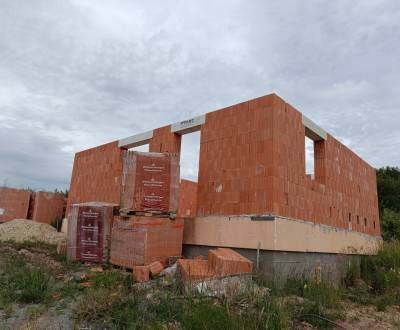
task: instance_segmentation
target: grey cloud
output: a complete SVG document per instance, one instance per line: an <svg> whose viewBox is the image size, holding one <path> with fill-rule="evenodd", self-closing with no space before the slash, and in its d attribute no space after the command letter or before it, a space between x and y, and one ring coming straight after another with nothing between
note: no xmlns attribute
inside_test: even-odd
<svg viewBox="0 0 400 330"><path fill-rule="evenodd" d="M214 1L191 2L185 1L121 1L0 0L0 135L0 179L9 177L18 184L44 188L67 188L74 152L93 146L275 91L353 149L374 166L400 165L398 149L400 141L398 125L400 118L399 71L400 5L395 1L282 1L278 2ZM198 137L189 137L185 138L182 171L186 177L196 178ZM45 177L42 170L50 160L53 167ZM16 150L10 149L4 137L12 141ZM47 153L31 154L30 150L47 150Z"/></svg>

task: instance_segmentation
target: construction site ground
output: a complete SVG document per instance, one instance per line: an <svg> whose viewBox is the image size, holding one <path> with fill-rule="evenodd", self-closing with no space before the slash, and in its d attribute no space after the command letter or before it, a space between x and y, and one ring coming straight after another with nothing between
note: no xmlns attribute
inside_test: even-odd
<svg viewBox="0 0 400 330"><path fill-rule="evenodd" d="M68 262L64 254L58 255L55 246L42 243L27 242L23 243L4 242L0 244L0 329L173 329L350 329L398 329L400 325L400 307L395 304L378 304L368 296L362 301L362 283L358 283L353 287L339 290L328 287L321 283L317 285L312 282L294 283L283 288L276 288L263 282L255 274L246 291L238 293L226 291L223 295L193 291L185 291L178 274L156 278L150 282L139 284L134 283L131 272L109 266L90 266L75 262Z"/></svg>

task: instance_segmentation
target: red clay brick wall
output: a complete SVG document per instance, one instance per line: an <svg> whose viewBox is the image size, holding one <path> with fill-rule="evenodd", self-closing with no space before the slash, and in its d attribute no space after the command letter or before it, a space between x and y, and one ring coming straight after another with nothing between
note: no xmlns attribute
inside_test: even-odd
<svg viewBox="0 0 400 330"><path fill-rule="evenodd" d="M62 219L65 200L63 193L45 192L35 192L34 203L32 216L32 220L37 222L41 222L50 224L56 219Z"/></svg>
<svg viewBox="0 0 400 330"><path fill-rule="evenodd" d="M180 153L181 147L181 136L177 134L171 132L171 124L163 127L153 130L153 136L149 144L149 151L152 152L178 153Z"/></svg>
<svg viewBox="0 0 400 330"><path fill-rule="evenodd" d="M354 230L375 235L380 235L377 192L375 170L346 147L329 135L326 141L315 142L315 181L305 175L305 128L302 122L302 114L276 95L272 94L207 114L201 133L200 161L197 211L199 216L272 213L279 215L348 229L350 227ZM349 225L349 215L352 219Z"/></svg>
<svg viewBox="0 0 400 330"><path fill-rule="evenodd" d="M0 187L0 223L8 221L15 219L26 219L28 215L29 204L31 192L27 190L16 189L3 187Z"/></svg>
<svg viewBox="0 0 400 330"><path fill-rule="evenodd" d="M182 179L180 183L179 200L178 217L192 217L196 216L197 208L197 182L192 181L188 180Z"/></svg>
<svg viewBox="0 0 400 330"><path fill-rule="evenodd" d="M273 179L272 175L273 165L273 106L276 98L273 94L206 114L206 121L201 130L200 158L198 192L198 216L265 213L273 211Z"/></svg>
<svg viewBox="0 0 400 330"><path fill-rule="evenodd" d="M122 161L123 149L118 147L118 141L106 144L80 152L75 155L74 163L68 200L67 213L71 204L96 201L97 202L105 202L119 204L120 199L122 168Z"/></svg>
<svg viewBox="0 0 400 330"><path fill-rule="evenodd" d="M280 98L274 109L274 149L276 153L274 160L274 213L284 216L311 221L341 228L351 228L356 231L380 236L380 231L376 179L376 174L374 169L345 146L328 134L327 140L315 142L315 181L305 175L305 160L304 143L305 129L302 123L301 113Z"/></svg>

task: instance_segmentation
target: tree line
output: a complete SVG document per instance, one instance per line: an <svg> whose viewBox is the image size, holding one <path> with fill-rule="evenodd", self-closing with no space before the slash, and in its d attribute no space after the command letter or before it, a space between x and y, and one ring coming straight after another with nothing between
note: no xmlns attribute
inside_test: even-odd
<svg viewBox="0 0 400 330"><path fill-rule="evenodd" d="M396 167L384 167L377 170L377 181L380 217L382 237L386 240L400 240L400 168Z"/></svg>

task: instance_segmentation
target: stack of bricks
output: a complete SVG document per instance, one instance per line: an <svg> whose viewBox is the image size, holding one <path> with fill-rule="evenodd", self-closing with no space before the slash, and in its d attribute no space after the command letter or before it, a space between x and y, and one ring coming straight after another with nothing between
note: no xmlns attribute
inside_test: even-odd
<svg viewBox="0 0 400 330"><path fill-rule="evenodd" d="M197 183L189 180L182 179L180 183L179 194L179 202L178 217L195 217L197 210Z"/></svg>
<svg viewBox="0 0 400 330"><path fill-rule="evenodd" d="M123 170L121 200L121 210L136 211L166 213L172 213L176 214L178 206L179 184L179 159L174 155L166 153L148 153L129 151L125 151L123 155Z"/></svg>
<svg viewBox="0 0 400 330"><path fill-rule="evenodd" d="M180 256L182 248L183 224L183 219L170 220L168 215L176 215L178 209L179 183L179 166L180 136L170 133L170 125L154 131L153 138L150 144L150 153L144 153L129 151L118 147L118 141L77 153L75 157L68 202L67 213L73 204L93 201L113 203L119 205L122 216L116 217L112 229L110 260L113 264L132 269L157 261L165 263L169 256Z"/></svg>
<svg viewBox="0 0 400 330"><path fill-rule="evenodd" d="M56 220L62 220L64 211L65 201L64 195L62 193L46 192L41 191L33 194L33 210L31 219L36 222L46 223L50 224Z"/></svg>
<svg viewBox="0 0 400 330"><path fill-rule="evenodd" d="M233 275L248 274L252 272L253 267L253 263L249 260L233 250L228 248L218 248L213 250L209 250L208 257L208 261L200 258L196 259L179 259L178 263L182 280L191 284L208 279Z"/></svg>
<svg viewBox="0 0 400 330"><path fill-rule="evenodd" d="M167 265L169 257L174 256L180 256L182 251L183 227L183 220L179 219L171 220L167 218L141 217L137 216L136 217L115 219L112 230L110 262L113 264L132 269L136 266L144 266L156 261L160 261L163 265Z"/></svg>
<svg viewBox="0 0 400 330"><path fill-rule="evenodd" d="M107 263L109 259L110 236L114 213L115 205L108 203L89 202L85 203L71 205L71 211L68 220L67 255L70 260L77 260L94 263Z"/></svg>
<svg viewBox="0 0 400 330"><path fill-rule="evenodd" d="M174 154L154 152L146 153L125 151L123 158L123 171L121 201L121 212L124 216L115 219L112 230L111 249L111 256L110 260L112 264L132 269L138 278L142 279L146 278L146 266L159 261L162 265L166 265L170 256L180 256L182 251L183 231L183 219L179 218L172 220L170 216L175 216L178 208L179 182L179 158Z"/></svg>
<svg viewBox="0 0 400 330"><path fill-rule="evenodd" d="M0 223L10 221L14 219L26 219L28 216L31 194L30 190L14 189L15 188L0 187Z"/></svg>

